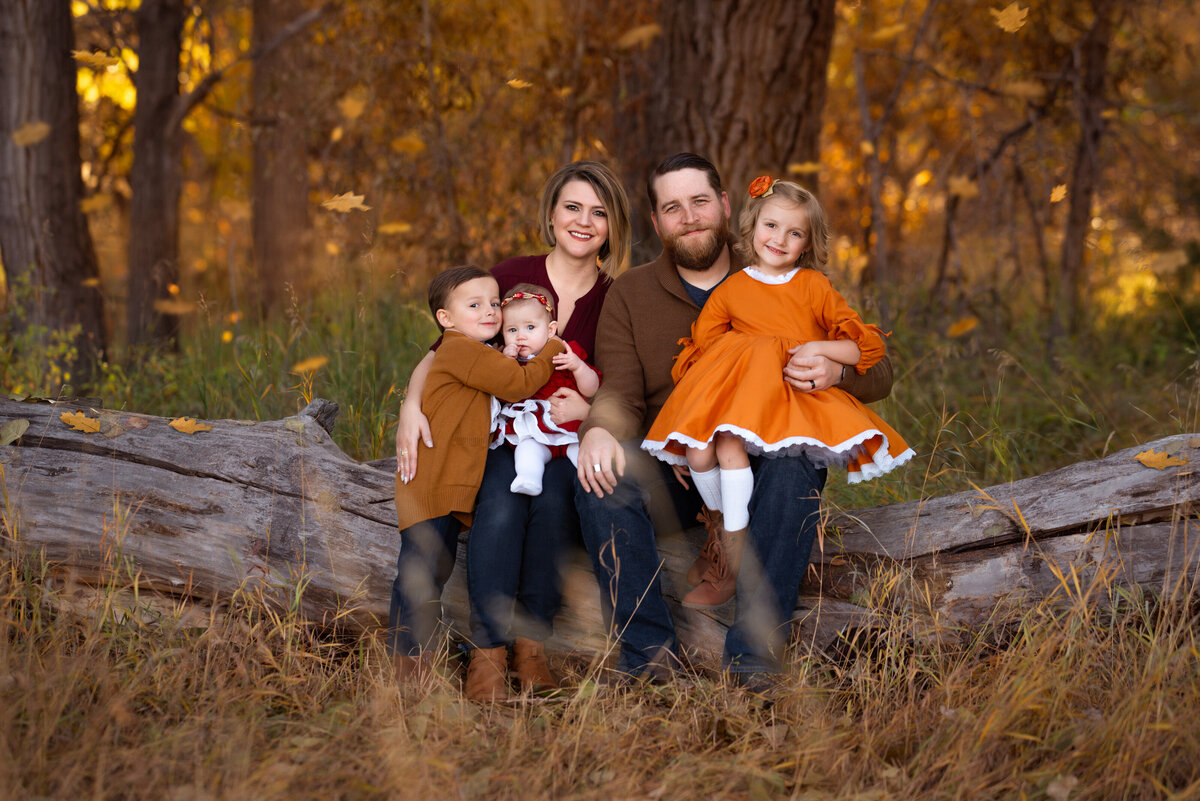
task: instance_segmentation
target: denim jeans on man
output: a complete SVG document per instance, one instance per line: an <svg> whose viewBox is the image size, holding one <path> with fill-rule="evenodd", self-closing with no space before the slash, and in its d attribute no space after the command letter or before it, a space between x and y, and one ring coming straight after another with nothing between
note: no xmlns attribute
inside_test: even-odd
<svg viewBox="0 0 1200 801"><path fill-rule="evenodd" d="M583 536L600 586L602 605L612 614L611 627L621 644L620 670L637 676L678 660L678 642L673 622L660 588L661 561L655 542L655 532L667 533L694 525L694 514L675 498L683 493L671 470L630 443L625 446L626 472L613 495L600 499L576 482L576 504L579 511ZM723 666L734 673L778 672L792 616L815 538L819 516L819 494L825 483L825 470L816 470L804 456L783 458L751 458L755 484L750 506L750 529L737 586L737 611L724 645ZM686 494L692 497L691 510L700 508L694 489Z"/></svg>

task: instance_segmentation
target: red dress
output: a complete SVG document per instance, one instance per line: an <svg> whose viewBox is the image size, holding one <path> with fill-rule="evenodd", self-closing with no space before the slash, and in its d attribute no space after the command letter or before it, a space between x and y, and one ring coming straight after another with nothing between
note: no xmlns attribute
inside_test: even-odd
<svg viewBox="0 0 1200 801"><path fill-rule="evenodd" d="M578 442L578 430L581 420L570 421L559 426L551 420L549 398L558 390L564 387L579 391L573 376L569 370L555 370L546 384L528 399L515 403L500 404L499 413L494 416L492 432L494 437L491 447L495 448L504 442L514 445L523 438L531 438L549 447L553 457L566 456L566 446ZM587 354L577 342L571 341L566 344L582 360L587 361Z"/></svg>
<svg viewBox="0 0 1200 801"><path fill-rule="evenodd" d="M853 339L862 355L855 369L861 374L883 357L885 349L879 328L864 323L822 273L805 268L783 277L764 276L748 268L731 276L713 292L696 321L672 372L676 385L641 446L663 461L685 465L684 446L703 447L721 430L743 438L748 453L769 456L807 455L816 467L846 466L851 484L878 476L909 460L913 454L901 437L867 406L837 387L809 394L792 388L782 377L790 348L812 340Z"/></svg>

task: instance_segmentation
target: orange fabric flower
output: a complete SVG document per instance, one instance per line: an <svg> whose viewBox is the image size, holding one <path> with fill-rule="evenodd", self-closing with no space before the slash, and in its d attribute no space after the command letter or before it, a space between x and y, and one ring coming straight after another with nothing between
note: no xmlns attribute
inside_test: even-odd
<svg viewBox="0 0 1200 801"><path fill-rule="evenodd" d="M751 198L765 197L771 194L773 187L774 181L770 176L764 175L756 178L751 182L748 192Z"/></svg>

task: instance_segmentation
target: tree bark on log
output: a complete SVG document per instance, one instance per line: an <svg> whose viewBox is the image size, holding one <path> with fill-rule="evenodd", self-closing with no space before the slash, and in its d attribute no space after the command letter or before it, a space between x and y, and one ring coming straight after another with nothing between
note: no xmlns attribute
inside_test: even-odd
<svg viewBox="0 0 1200 801"><path fill-rule="evenodd" d="M259 590L319 623L360 632L384 620L399 546L394 505L394 465L356 462L338 449L328 434L336 404L317 400L295 417L270 422L208 421L212 428L189 434L172 429L166 418L64 405L0 400L0 477L4 481L2 550L42 558L84 584L121 575L141 588L201 601L226 600L243 590ZM881 625L902 611L915 636L951 636L1008 608L1020 610L1049 599L1110 603L1117 587L1139 585L1162 593L1193 586L1200 568L1199 472L1200 435L1180 435L1028 479L943 497L835 514L827 522L796 610L800 639L822 649L848 628ZM660 537L664 585L684 644L702 656L719 653L732 608L703 613L677 606L687 587L682 578L700 546L702 531ZM585 557L579 552L566 575L566 601L551 648L602 654L607 647L597 587ZM460 546L459 565L444 597L447 614L459 632L467 629L465 573ZM1145 466L1133 457L1143 449L1165 453L1175 462L1160 470ZM76 413L91 421L92 432L77 431L68 423Z"/></svg>

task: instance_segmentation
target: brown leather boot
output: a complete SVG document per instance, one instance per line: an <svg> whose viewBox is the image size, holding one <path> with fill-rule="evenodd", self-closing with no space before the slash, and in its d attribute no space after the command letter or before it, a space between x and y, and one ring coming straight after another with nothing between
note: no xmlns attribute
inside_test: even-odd
<svg viewBox="0 0 1200 801"><path fill-rule="evenodd" d="M397 684L402 687L419 685L432 671L432 666L428 654L416 657L396 653L393 657L393 664L394 674Z"/></svg>
<svg viewBox="0 0 1200 801"><path fill-rule="evenodd" d="M522 692L543 693L559 689L559 684L549 669L545 654L544 643L518 636L513 645L512 666L517 678Z"/></svg>
<svg viewBox="0 0 1200 801"><path fill-rule="evenodd" d="M508 697L507 666L508 659L506 646L500 646L493 648L474 648L468 668L464 692L469 701L492 702L504 700Z"/></svg>
<svg viewBox="0 0 1200 801"><path fill-rule="evenodd" d="M732 532L724 531L721 536L722 547L717 559L706 572L702 581L681 600L682 605L691 608L714 608L726 603L736 594L736 583L747 531L745 528Z"/></svg>
<svg viewBox="0 0 1200 801"><path fill-rule="evenodd" d="M705 573L716 560L716 553L721 550L722 515L720 511L713 511L704 506L697 517L697 521L703 524L707 534L706 540L698 556L689 569L686 577L689 586L695 586L702 581Z"/></svg>

